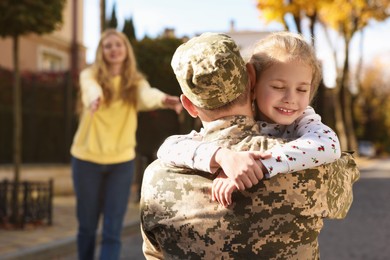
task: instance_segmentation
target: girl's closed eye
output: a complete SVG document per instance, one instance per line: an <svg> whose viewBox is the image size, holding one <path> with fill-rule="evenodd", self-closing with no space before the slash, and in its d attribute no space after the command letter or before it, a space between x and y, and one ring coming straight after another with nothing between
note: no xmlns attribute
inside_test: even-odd
<svg viewBox="0 0 390 260"><path fill-rule="evenodd" d="M297 91L300 92L306 93L306 92L310 91L310 84L303 84L299 86L297 86Z"/></svg>
<svg viewBox="0 0 390 260"><path fill-rule="evenodd" d="M271 86L270 84L270 87L277 90L281 90L285 88L283 85L272 84Z"/></svg>

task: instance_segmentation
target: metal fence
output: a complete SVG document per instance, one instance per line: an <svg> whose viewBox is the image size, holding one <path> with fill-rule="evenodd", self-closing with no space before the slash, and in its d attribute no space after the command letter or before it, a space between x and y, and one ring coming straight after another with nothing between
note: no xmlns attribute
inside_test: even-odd
<svg viewBox="0 0 390 260"><path fill-rule="evenodd" d="M0 227L6 228L12 225L12 226L24 228L28 224L38 225L45 224L50 225L52 224L53 202L53 181L51 178L48 182L28 181L24 181L17 184L8 180L3 180L0 184ZM17 215L15 212L13 194L16 188L16 199Z"/></svg>

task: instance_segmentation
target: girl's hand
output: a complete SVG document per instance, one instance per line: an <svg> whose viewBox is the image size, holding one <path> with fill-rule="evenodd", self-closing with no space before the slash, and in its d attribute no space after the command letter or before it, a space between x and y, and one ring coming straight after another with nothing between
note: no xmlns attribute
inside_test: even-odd
<svg viewBox="0 0 390 260"><path fill-rule="evenodd" d="M96 112L100 106L100 102L101 104L100 99L101 101L100 97L96 99L97 100L92 101L89 107L90 111L92 114Z"/></svg>
<svg viewBox="0 0 390 260"><path fill-rule="evenodd" d="M168 108L173 110L178 114L180 114L183 108L181 103L179 97L174 96L166 95L163 101L163 105Z"/></svg>
<svg viewBox="0 0 390 260"><path fill-rule="evenodd" d="M223 171L221 171L221 172L216 179L214 179L212 187L212 200L214 201L218 201L222 206L227 207L232 204L232 199L231 199L233 191L237 189L234 183L225 175Z"/></svg>
<svg viewBox="0 0 390 260"><path fill-rule="evenodd" d="M262 168L264 168L260 160L258 159L266 159L272 156L262 152L250 151L242 152L237 152L230 150L226 148L220 148L215 154L213 161L220 165L224 172L239 190L245 190L245 188L250 188L254 185L258 183L259 180L263 179L264 176Z"/></svg>

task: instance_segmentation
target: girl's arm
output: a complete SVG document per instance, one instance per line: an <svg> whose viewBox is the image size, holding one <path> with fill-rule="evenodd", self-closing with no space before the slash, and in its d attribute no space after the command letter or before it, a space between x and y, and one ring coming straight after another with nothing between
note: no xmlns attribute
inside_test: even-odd
<svg viewBox="0 0 390 260"><path fill-rule="evenodd" d="M271 153L272 157L268 159L261 159L262 164L264 165L263 172L267 177L272 177L279 173L286 173L314 167L337 160L340 156L341 152L339 141L337 136L333 130L321 122L321 117L315 113L314 108L308 107L303 115L293 124L288 126L283 137L296 140L283 144L276 145L266 152ZM163 143L158 152L158 158L169 164L213 173L221 166L228 176L240 176L243 170L249 167L258 167L249 160L236 160L241 156L250 156L252 159L254 154L230 151L228 154L226 149L220 149L220 147L211 143L203 143L201 134L193 132L186 136L182 136L178 135L170 137ZM233 167L228 167L234 162L241 161L240 168L235 162ZM218 156L218 153L224 153L224 156ZM215 158L219 158L217 163ZM237 171L233 174L231 171Z"/></svg>
<svg viewBox="0 0 390 260"><path fill-rule="evenodd" d="M283 173L287 173L314 167L324 164L333 162L339 158L340 158L341 152L340 144L336 134L332 129L321 122L321 117L315 113L314 108L308 107L302 116L297 119L292 125L288 126L282 138L290 138L294 140L284 144L277 145L268 150L272 155L272 158L268 159L261 159L262 163L268 171L269 177L275 176L276 174Z"/></svg>
<svg viewBox="0 0 390 260"><path fill-rule="evenodd" d="M237 152L224 148L219 147L213 143L202 142L202 134L194 131L187 135L177 135L167 138L160 147L157 153L158 158L165 163L175 166L189 168L214 173L219 169L221 165L226 174L239 190L243 190L257 184L259 180L263 178L263 170L265 170L258 159L271 157L259 151L246 151Z"/></svg>
<svg viewBox="0 0 390 260"><path fill-rule="evenodd" d="M287 127L282 137L296 140L283 144L277 144L267 151L273 156L268 159L259 159L262 163L262 169L265 176L269 178L279 173L286 173L315 167L326 163L330 163L340 158L341 153L339 141L334 131L321 122L321 117L309 106L300 118L297 119L295 123ZM213 182L212 197L221 204L226 207L232 203L231 195L234 190L229 180L218 176ZM223 169L228 168L224 166L229 164L228 160L220 163ZM273 136L280 136L278 128L271 128L275 131ZM272 131L267 134L272 134Z"/></svg>
<svg viewBox="0 0 390 260"><path fill-rule="evenodd" d="M168 137L160 147L157 153L157 157L165 163L175 166L181 167L185 167L199 170L207 172L214 173L218 169L218 165L214 164L213 166L211 163L211 158L213 158L216 152L220 147L214 144L210 143L202 142L203 138L201 132L192 131L189 135L175 135Z"/></svg>

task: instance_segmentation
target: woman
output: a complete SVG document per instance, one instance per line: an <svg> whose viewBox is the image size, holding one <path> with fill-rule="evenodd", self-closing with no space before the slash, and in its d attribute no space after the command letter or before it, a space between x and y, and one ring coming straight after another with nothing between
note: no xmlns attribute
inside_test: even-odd
<svg viewBox="0 0 390 260"><path fill-rule="evenodd" d="M103 232L100 259L119 259L121 246L120 237L123 220L126 211L130 188L133 176L136 140L137 116L137 111L161 108L172 108L179 114L182 108L178 98L166 94L150 86L144 77L138 70L133 50L125 35L113 29L103 32L97 50L95 63L89 68L82 71L80 75L81 98L83 106L78 129L75 135L71 149L73 182L77 200L77 217L79 224L78 234L77 238L79 259L93 259L96 236L100 213L104 215L103 224Z"/></svg>

